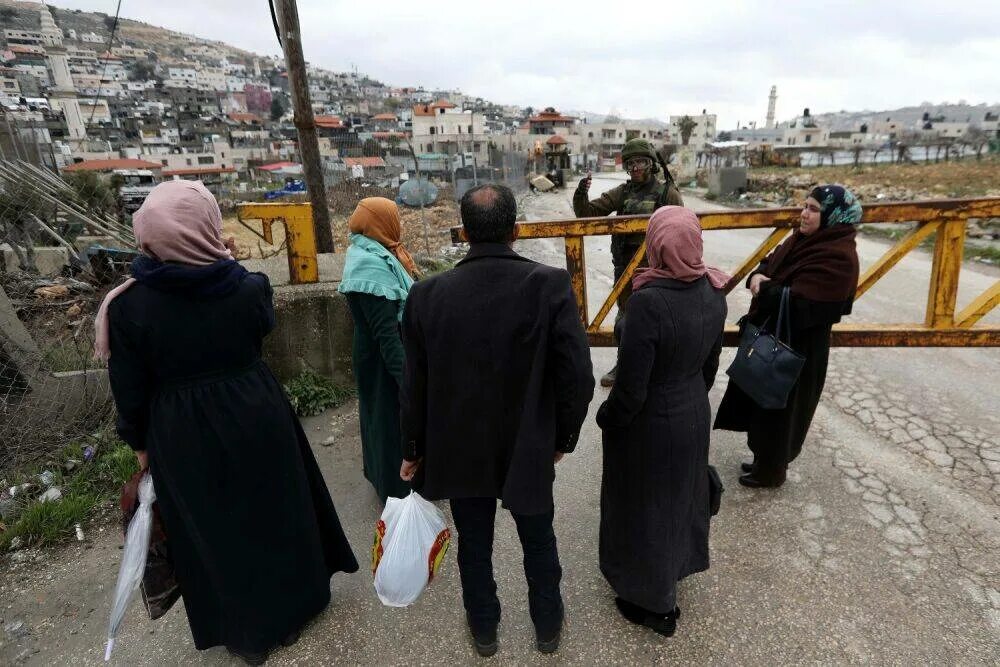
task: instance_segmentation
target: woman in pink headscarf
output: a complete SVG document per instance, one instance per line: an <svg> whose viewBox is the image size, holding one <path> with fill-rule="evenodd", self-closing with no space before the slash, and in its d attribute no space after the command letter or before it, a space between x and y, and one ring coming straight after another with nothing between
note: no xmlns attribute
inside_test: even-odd
<svg viewBox="0 0 1000 667"><path fill-rule="evenodd" d="M96 353L109 362L109 376L118 412L117 430L151 473L177 579L197 649L223 645L250 664L262 664L273 647L294 642L304 624L322 610L330 599L329 576L338 571L352 572L359 569L305 435L281 387L261 358L262 340L274 326L272 291L266 275L249 273L233 259L221 237L222 219L216 200L200 182L170 181L155 187L134 217L133 226L143 255L132 264L132 278L109 294L96 317Z"/></svg>
<svg viewBox="0 0 1000 667"><path fill-rule="evenodd" d="M708 537L710 510L708 463L710 412L708 394L718 368L726 310L724 287L730 276L703 263L701 228L696 214L682 207L666 205L651 215L646 236L648 267L636 272L620 338L618 375L608 398L598 411L597 422L603 432L603 467L599 555L601 570L615 592L618 609L628 621L646 626L664 636L673 635L680 612L676 604L677 583L685 576L708 569Z"/></svg>

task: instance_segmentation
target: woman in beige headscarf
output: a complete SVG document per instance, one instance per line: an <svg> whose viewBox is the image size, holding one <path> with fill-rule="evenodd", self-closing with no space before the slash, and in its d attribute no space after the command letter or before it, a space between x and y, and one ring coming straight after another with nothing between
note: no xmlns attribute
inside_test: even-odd
<svg viewBox="0 0 1000 667"><path fill-rule="evenodd" d="M406 298L417 272L414 261L401 242L400 214L395 203L386 198L372 197L361 200L348 222L351 234L343 278L338 291L345 294L354 320L353 367L358 389L364 472L383 504L388 497L402 497L410 492L409 484L399 478L401 459L398 392L402 377L404 356L399 327Z"/></svg>

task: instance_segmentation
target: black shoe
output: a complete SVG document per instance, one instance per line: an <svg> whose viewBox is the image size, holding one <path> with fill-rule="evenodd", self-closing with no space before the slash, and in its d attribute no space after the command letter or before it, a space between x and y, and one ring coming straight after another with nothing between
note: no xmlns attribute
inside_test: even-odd
<svg viewBox="0 0 1000 667"><path fill-rule="evenodd" d="M600 382L600 386L607 388L612 387L614 383L616 378L617 368L617 362L616 365L603 376L601 377Z"/></svg>
<svg viewBox="0 0 1000 667"><path fill-rule="evenodd" d="M536 647L538 651L544 654L551 654L558 650L561 637L561 628L555 632L554 636L548 639L544 639L540 636L536 636Z"/></svg>
<svg viewBox="0 0 1000 667"><path fill-rule="evenodd" d="M538 651L544 654L550 654L555 652L559 647L561 636L562 627L564 615L561 612L558 626L552 631L544 633L536 631L536 647Z"/></svg>
<svg viewBox="0 0 1000 667"><path fill-rule="evenodd" d="M497 631L496 626L486 631L481 631L473 628L471 620L467 614L467 620L470 631L477 654L481 657L490 657L497 653L498 647Z"/></svg>
<svg viewBox="0 0 1000 667"><path fill-rule="evenodd" d="M642 625L665 637L670 637L675 633L677 621L680 617L680 609L676 606L673 612L666 614L656 614L616 596L615 602L620 612L627 620L636 625Z"/></svg>
<svg viewBox="0 0 1000 667"><path fill-rule="evenodd" d="M740 468L743 473L752 473L754 468L754 464L751 460L751 462L741 462Z"/></svg>
<svg viewBox="0 0 1000 667"><path fill-rule="evenodd" d="M775 474L767 474L763 471L758 470L740 476L738 482L745 487L754 488L776 488L782 486L786 479L785 470Z"/></svg>
<svg viewBox="0 0 1000 667"><path fill-rule="evenodd" d="M301 632L300 630L296 630L291 633L284 638L281 642L281 646L286 648L291 646L295 644L299 640Z"/></svg>
<svg viewBox="0 0 1000 667"><path fill-rule="evenodd" d="M269 656L269 652L251 653L229 647L226 648L228 652L244 661L248 665L257 666L265 664Z"/></svg>

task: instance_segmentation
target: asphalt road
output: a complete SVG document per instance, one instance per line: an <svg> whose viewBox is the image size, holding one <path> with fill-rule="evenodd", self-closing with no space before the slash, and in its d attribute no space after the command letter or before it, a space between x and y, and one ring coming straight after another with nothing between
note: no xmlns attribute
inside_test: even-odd
<svg viewBox="0 0 1000 667"><path fill-rule="evenodd" d="M738 463L747 455L742 437L728 432L713 432L711 459L719 468L727 488L721 513L712 523L712 569L687 579L680 587L681 618L676 636L667 640L621 620L596 563L601 438L592 417L607 391L598 389L577 451L557 466L556 528L563 565L567 618L562 647L555 656L543 657L534 650L519 547L511 518L499 512L494 561L504 614L495 664L928 664L997 664L1000 648L1000 419L997 413L1000 360L998 350L839 350L832 353L828 386L802 454L781 490L749 491L736 484ZM108 528L54 554L27 553L20 562L0 560L0 625L21 628L0 633L0 664L95 664L102 659L105 625L120 552L118 533ZM415 605L403 610L380 606L367 571L332 578L333 602L294 647L275 652L269 664L476 664L465 629L453 548L438 577ZM354 405L304 421L359 561L366 562L379 503L362 476ZM235 664L223 649L195 652L181 607L151 623L136 602L129 613L112 663L125 665ZM906 259L858 304L854 321L920 321L924 309L929 256L919 255ZM760 232L706 233L707 259L730 268L756 245ZM592 304L611 289L608 238L587 240ZM525 202L529 217L570 217L567 192L530 196ZM564 263L561 245L551 240L518 243L521 253L558 266ZM996 279L996 270L969 266L964 273L960 304ZM613 350L593 350L596 376L613 364ZM748 302L742 289L730 298L730 322L740 315ZM881 243L861 241L863 265L885 250ZM727 379L721 370L711 400L717 404ZM594 193L617 182L595 177ZM709 205L686 196L692 208ZM332 435L333 446L319 444ZM721 368L732 358L726 350Z"/></svg>

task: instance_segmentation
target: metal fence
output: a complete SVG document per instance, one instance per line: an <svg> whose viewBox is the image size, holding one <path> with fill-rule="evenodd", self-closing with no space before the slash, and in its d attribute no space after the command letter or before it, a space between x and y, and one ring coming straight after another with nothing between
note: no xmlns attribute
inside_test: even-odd
<svg viewBox="0 0 1000 667"><path fill-rule="evenodd" d="M106 182L92 174L60 176L28 160L0 160L0 445L0 480L10 467L32 462L74 442L80 442L110 419L111 405L105 370L93 358L93 316L104 294L119 278L132 253L115 249L134 247L135 240L130 227L121 220L117 200Z"/></svg>

